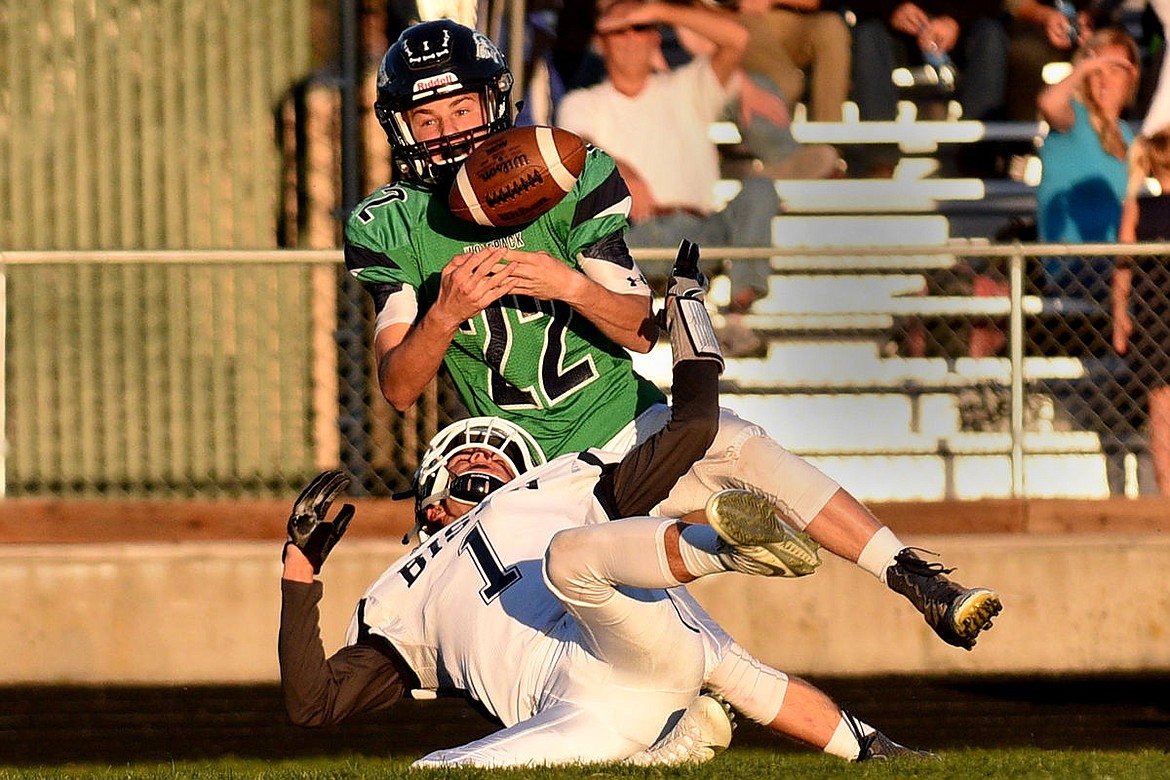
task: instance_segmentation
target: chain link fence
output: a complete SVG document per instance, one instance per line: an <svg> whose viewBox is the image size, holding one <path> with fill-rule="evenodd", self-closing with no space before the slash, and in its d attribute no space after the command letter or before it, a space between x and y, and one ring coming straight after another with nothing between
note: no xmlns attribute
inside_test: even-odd
<svg viewBox="0 0 1170 780"><path fill-rule="evenodd" d="M281 496L296 492L319 470L356 462L357 492L382 495L405 487L430 436L462 408L441 383L434 383L414 410L399 416L377 395L368 343L369 304L359 289L345 303L358 312L359 330L339 329L339 290L347 289L339 251L222 251L176 252L3 252L4 323L4 483L6 495L75 498L223 498ZM356 399L363 413L346 415Z"/></svg>
<svg viewBox="0 0 1170 780"><path fill-rule="evenodd" d="M1102 496L1154 492L1159 429L1149 413L1165 388L1169 292L1162 246L1133 246L1130 349L1123 356L1114 349L1109 289L1118 246L996 246L960 242L932 248L807 249L796 251L709 249L706 258L771 256L771 291L742 321L765 340L765 351L729 360L723 383L724 403L765 427L776 439L819 464L863 498L969 498L993 496ZM185 498L288 495L319 470L343 465L355 474L358 493L383 496L406 487L431 434L465 413L445 381L436 381L408 414L394 412L377 392L370 342L370 305L361 289L346 289L338 250L161 252L10 252L0 255L5 284L4 484L9 496ZM634 365L664 388L669 386L669 345L662 343ZM646 267L659 267L674 250L639 250ZM339 328L341 305L354 307L360 328ZM93 290L102 291L100 309L83 305ZM729 324L715 308L717 325Z"/></svg>

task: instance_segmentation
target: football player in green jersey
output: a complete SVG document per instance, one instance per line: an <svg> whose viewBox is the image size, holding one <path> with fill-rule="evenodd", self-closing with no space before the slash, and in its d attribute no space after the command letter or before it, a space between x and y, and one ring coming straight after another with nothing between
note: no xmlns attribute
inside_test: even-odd
<svg viewBox="0 0 1170 780"><path fill-rule="evenodd" d="M506 416L534 434L550 457L604 443L648 408L665 400L660 390L633 372L628 349L647 352L658 337L651 318L651 292L621 239L629 194L611 156L592 148L574 189L550 212L522 228L488 228L458 219L447 209L446 194L458 165L478 140L511 125L510 89L512 77L500 52L484 35L444 19L410 28L382 62L376 111L393 144L400 181L374 192L351 215L346 230L346 259L350 269L372 294L378 315L375 340L380 389L400 411L410 407L444 362L472 416Z"/></svg>
<svg viewBox="0 0 1170 780"><path fill-rule="evenodd" d="M624 243L630 194L609 154L592 147L575 187L553 208L526 226L491 229L457 219L448 209L445 196L458 166L480 140L511 126L512 75L500 51L486 36L447 19L409 27L385 55L378 73L375 111L391 143L400 180L373 193L354 210L346 225L346 266L371 294L376 312L375 349L380 390L396 409L407 410L444 364L472 416L503 416L531 432L549 457L596 447L623 454L664 425L670 412L657 388L634 372L627 350L648 351L657 339L648 287ZM998 595L984 588L965 588L949 580L941 564L923 561L838 483L770 438L763 429L724 410L715 442L651 514L677 518L703 508L709 496L723 489L749 486L766 495L824 548L855 563L911 600L944 642L969 649L1001 607ZM676 24L697 8L652 1L628 16L631 24Z"/></svg>

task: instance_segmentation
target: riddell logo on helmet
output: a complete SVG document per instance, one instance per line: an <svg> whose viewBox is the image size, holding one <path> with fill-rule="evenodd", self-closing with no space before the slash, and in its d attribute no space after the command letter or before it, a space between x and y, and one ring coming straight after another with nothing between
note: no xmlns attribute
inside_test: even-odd
<svg viewBox="0 0 1170 780"><path fill-rule="evenodd" d="M433 90L439 87L454 84L458 82L458 77L453 73L448 72L432 76L415 81L413 87L413 92L416 93Z"/></svg>

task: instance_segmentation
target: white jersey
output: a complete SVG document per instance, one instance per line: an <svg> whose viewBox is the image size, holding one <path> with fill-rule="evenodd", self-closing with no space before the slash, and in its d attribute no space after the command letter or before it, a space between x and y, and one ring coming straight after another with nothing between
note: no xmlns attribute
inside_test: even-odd
<svg viewBox="0 0 1170 780"><path fill-rule="evenodd" d="M547 587L542 576L542 561L552 535L563 528L609 521L594 495L603 463L616 461L615 456L597 453L564 455L516 479L395 563L366 591L362 616L371 633L388 639L418 675L424 689L465 691L507 726L528 718L539 709L545 685L565 646L562 638L577 631L572 619ZM358 640L357 614L346 637L350 645Z"/></svg>

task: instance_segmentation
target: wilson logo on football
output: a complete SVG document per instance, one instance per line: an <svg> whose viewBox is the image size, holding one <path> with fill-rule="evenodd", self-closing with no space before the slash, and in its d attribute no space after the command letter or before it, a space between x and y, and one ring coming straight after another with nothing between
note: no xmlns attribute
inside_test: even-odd
<svg viewBox="0 0 1170 780"><path fill-rule="evenodd" d="M518 168L529 165L529 159L527 155L522 154L512 158L501 160L493 166L477 171L477 175L481 181L486 182L499 175L512 172Z"/></svg>

